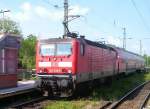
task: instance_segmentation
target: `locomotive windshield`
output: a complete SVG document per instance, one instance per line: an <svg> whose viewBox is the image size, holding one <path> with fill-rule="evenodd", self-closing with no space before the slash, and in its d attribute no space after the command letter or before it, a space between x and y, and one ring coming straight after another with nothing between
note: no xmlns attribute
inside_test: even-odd
<svg viewBox="0 0 150 109"><path fill-rule="evenodd" d="M56 44L57 46L56 55L70 55L71 53L71 44L69 43L64 43L66 44L62 43L64 44L61 43L60 44Z"/></svg>
<svg viewBox="0 0 150 109"><path fill-rule="evenodd" d="M55 49L55 45L53 44L49 44L47 45L41 45L40 53L43 57L44 56L54 55Z"/></svg>
<svg viewBox="0 0 150 109"><path fill-rule="evenodd" d="M58 55L56 56L65 55L71 55L71 51L72 53L71 49L72 49L71 43L58 43L56 44L46 44L48 45L44 44L46 45L41 45L40 55L41 54L43 56L49 56Z"/></svg>

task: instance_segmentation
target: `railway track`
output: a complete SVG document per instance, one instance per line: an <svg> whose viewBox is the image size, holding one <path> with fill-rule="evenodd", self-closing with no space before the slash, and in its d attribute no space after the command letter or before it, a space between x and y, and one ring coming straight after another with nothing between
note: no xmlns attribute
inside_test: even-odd
<svg viewBox="0 0 150 109"><path fill-rule="evenodd" d="M118 101L114 103L110 102L106 102L100 109L144 109L146 103L149 97L150 93L150 81L146 82L138 86L129 92ZM34 108L38 109L42 109L44 105L42 104L45 104L49 102L48 97L38 96L40 97L36 97L32 99L22 102L16 102L16 104L12 105L10 109L36 109Z"/></svg>
<svg viewBox="0 0 150 109"><path fill-rule="evenodd" d="M113 103L109 101L108 102L104 104L104 105L99 108L100 109L107 109L107 107L108 107Z"/></svg>
<svg viewBox="0 0 150 109"><path fill-rule="evenodd" d="M150 109L150 98L149 98L145 105L143 109Z"/></svg>
<svg viewBox="0 0 150 109"><path fill-rule="evenodd" d="M23 102L17 103L9 107L11 109L40 109L44 106L42 106L42 102L48 99L48 97L42 96L37 98L36 98Z"/></svg>
<svg viewBox="0 0 150 109"><path fill-rule="evenodd" d="M150 81L146 82L138 86L129 92L123 97L118 101L112 104L111 106L105 108L108 109L143 109L145 105L145 104L147 101L149 97L150 93Z"/></svg>

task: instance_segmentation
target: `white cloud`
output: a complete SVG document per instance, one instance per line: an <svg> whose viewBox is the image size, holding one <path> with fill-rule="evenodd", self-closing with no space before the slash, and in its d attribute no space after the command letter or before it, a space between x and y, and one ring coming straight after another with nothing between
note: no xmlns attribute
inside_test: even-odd
<svg viewBox="0 0 150 109"><path fill-rule="evenodd" d="M36 6L34 9L35 15L37 15L39 17L43 18L47 18L49 20L57 21L63 18L63 11L61 10L57 11L59 10L48 10L47 8L40 6Z"/></svg>
<svg viewBox="0 0 150 109"><path fill-rule="evenodd" d="M22 22L29 21L31 18L31 14L29 13L19 12L15 14L14 18L19 21Z"/></svg>
<svg viewBox="0 0 150 109"><path fill-rule="evenodd" d="M51 36L59 36L63 31L63 27L61 23L63 20L63 8L61 9L50 8L46 6L44 6L40 4L32 4L29 2L25 2L18 6L17 11L12 11L9 16L12 19L19 23L22 29L24 35L31 33L38 34L40 34L38 33L44 34L42 33L47 34L51 33ZM75 5L70 7L73 10L70 10L69 15L86 15L90 9L82 7L78 5ZM60 24L62 26L57 26ZM49 25L50 24L52 25Z"/></svg>
<svg viewBox="0 0 150 109"><path fill-rule="evenodd" d="M51 10L46 7L40 5L36 6L37 5L32 5L28 2L23 3L20 7L22 7L19 9L21 10L17 12L10 16L17 20L21 22L30 21L31 21L36 18L37 19L46 18L47 20L58 21L63 19L63 9L61 10ZM72 9L69 11L69 15L84 15L88 13L89 11L89 9L87 8L82 7L78 5L75 5L70 7Z"/></svg>
<svg viewBox="0 0 150 109"><path fill-rule="evenodd" d="M53 13L52 11L49 15L49 19L57 20L61 20L63 17L63 11L56 11Z"/></svg>
<svg viewBox="0 0 150 109"><path fill-rule="evenodd" d="M28 2L23 3L20 7L20 11L13 13L13 12L8 16L11 17L13 19L18 20L16 21L23 22L30 21L32 18L32 7L30 3Z"/></svg>
<svg viewBox="0 0 150 109"><path fill-rule="evenodd" d="M110 44L111 44L121 47L122 41L118 38L112 36L108 36L107 38L107 42Z"/></svg>
<svg viewBox="0 0 150 109"><path fill-rule="evenodd" d="M43 17L48 15L48 12L46 8L41 6L37 6L36 8L35 6L35 12L38 16Z"/></svg>
<svg viewBox="0 0 150 109"><path fill-rule="evenodd" d="M39 17L43 18L47 18L51 20L55 20L56 21L64 19L63 18L63 10L50 10L44 7L40 6L36 6L35 8L35 12ZM84 15L88 13L89 9L87 8L83 8L77 5L73 6L71 6L70 9L72 10L69 11L69 15Z"/></svg>
<svg viewBox="0 0 150 109"><path fill-rule="evenodd" d="M75 5L70 7L70 10L69 14L72 15L85 15L89 12L89 8L85 8L78 5Z"/></svg>
<svg viewBox="0 0 150 109"><path fill-rule="evenodd" d="M26 2L22 4L21 7L23 10L24 11L30 11L31 9L31 4L28 2Z"/></svg>
<svg viewBox="0 0 150 109"><path fill-rule="evenodd" d="M140 53L140 48L139 41L135 39L131 39L133 40L127 40L127 48L126 46L127 50L132 51L138 54ZM133 42L134 42L134 43L133 44ZM143 52L143 51L142 50L142 52Z"/></svg>
<svg viewBox="0 0 150 109"><path fill-rule="evenodd" d="M109 37L103 39L101 40L106 42L106 43L114 45L122 48L123 42L124 41L120 38L111 36L107 36ZM128 51L131 51L135 53L139 54L139 42L135 40L133 44L133 41L129 42L131 41L127 40L126 45L127 43L126 48ZM141 52L144 53L144 51ZM145 49L146 49L146 48L145 47Z"/></svg>

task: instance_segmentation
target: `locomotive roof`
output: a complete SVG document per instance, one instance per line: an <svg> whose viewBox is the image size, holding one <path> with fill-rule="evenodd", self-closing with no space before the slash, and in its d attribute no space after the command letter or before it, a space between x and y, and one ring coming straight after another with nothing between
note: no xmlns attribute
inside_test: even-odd
<svg viewBox="0 0 150 109"><path fill-rule="evenodd" d="M137 56L142 57L142 56L138 54L124 49L119 47L117 47L113 45L108 44L108 46L110 46L116 50L116 51L120 50L126 52Z"/></svg>
<svg viewBox="0 0 150 109"><path fill-rule="evenodd" d="M125 52L126 56L128 53L128 57L130 55L134 56L133 55L137 57L138 58L144 59L143 58L141 55L134 53L130 51L128 51L122 48L117 47L113 45L105 44L97 42L92 41L85 39L84 39L86 43L90 45L99 47L112 50L115 51L120 54L120 52L124 52L123 55ZM82 38L81 37L81 39L82 39ZM127 53L127 54L126 55L126 53ZM133 58L133 57L132 56L132 58Z"/></svg>
<svg viewBox="0 0 150 109"><path fill-rule="evenodd" d="M115 45L109 45L107 46L112 46L113 49L117 52L119 56L121 56L122 59L128 59L126 58L130 59L134 59L139 60L144 62L144 58L140 55L126 50L122 48L114 46Z"/></svg>
<svg viewBox="0 0 150 109"><path fill-rule="evenodd" d="M48 39L43 39L38 41L42 43L46 43L59 42L69 42L73 39L69 38L63 38L65 39L61 38L52 38Z"/></svg>
<svg viewBox="0 0 150 109"><path fill-rule="evenodd" d="M106 49L114 50L112 47L108 46L105 44L98 42L91 41L86 39L84 39L86 43L93 46L100 47ZM84 38L79 38L82 40Z"/></svg>
<svg viewBox="0 0 150 109"><path fill-rule="evenodd" d="M106 49L114 50L112 47L108 46L105 44L104 44L97 42L92 41L82 38L75 38L78 40L82 42L83 40L88 44L93 46L100 47ZM64 38L66 39L60 38L52 38L48 39L43 39L38 41L41 43L46 43L59 42L68 42L72 41L73 38Z"/></svg>

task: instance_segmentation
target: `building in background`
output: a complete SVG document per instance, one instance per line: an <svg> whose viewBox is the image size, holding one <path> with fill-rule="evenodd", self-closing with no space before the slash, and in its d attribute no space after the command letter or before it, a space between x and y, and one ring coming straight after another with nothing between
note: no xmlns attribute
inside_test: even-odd
<svg viewBox="0 0 150 109"><path fill-rule="evenodd" d="M17 85L17 74L18 76L17 72L18 58L18 51L20 44L20 37L15 35L7 34L0 34L0 89L5 88L16 87Z"/></svg>

